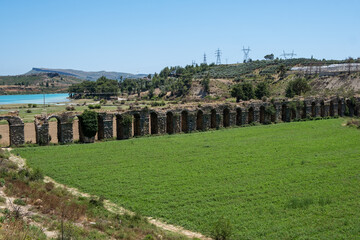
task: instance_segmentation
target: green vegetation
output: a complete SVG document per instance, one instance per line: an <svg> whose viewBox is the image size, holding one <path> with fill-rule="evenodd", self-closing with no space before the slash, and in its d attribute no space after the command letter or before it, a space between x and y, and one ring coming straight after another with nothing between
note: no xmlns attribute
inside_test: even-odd
<svg viewBox="0 0 360 240"><path fill-rule="evenodd" d="M296 95L300 95L305 93L309 91L311 89L309 85L307 80L303 78L297 78L297 79L290 81L286 89L286 97L292 98L293 97Z"/></svg>
<svg viewBox="0 0 360 240"><path fill-rule="evenodd" d="M95 111L85 110L79 117L81 128L84 135L85 136L91 138L95 136L98 130L98 116L96 112Z"/></svg>
<svg viewBox="0 0 360 240"><path fill-rule="evenodd" d="M142 215L155 217L210 235L217 233L232 233L232 239L355 239L360 235L359 187L360 130L342 126L344 120L340 119L299 122L228 129L190 134L171 135L100 143L89 145L76 145L15 149L14 152L27 159L30 166L41 168L45 174L60 182L89 193L101 196ZM218 223L223 216L228 220Z"/></svg>
<svg viewBox="0 0 360 240"><path fill-rule="evenodd" d="M116 214L107 210L103 198L94 196L90 197L76 196L72 194L64 188L55 186L53 182L45 182L32 179L31 175L32 169L24 168L19 169L11 167L14 163L7 159L0 160L0 179L4 179L6 187L2 189L6 197L11 197L15 198L12 204L0 210L0 240L21 239L48 239L43 232L43 227L50 231L54 230L58 232L56 239L124 239L133 240L144 239L144 235L149 239L178 240L186 240L186 237L160 230L150 223L143 217L138 214ZM2 205L7 202L5 198L0 197L0 202ZM29 218L36 222L37 228L28 221ZM5 155L5 151L0 148L0 155ZM28 204L28 207L20 208L16 205L24 206ZM74 224L79 222L83 224Z"/></svg>
<svg viewBox="0 0 360 240"><path fill-rule="evenodd" d="M108 98L112 96L117 96L119 91L118 81L116 80L112 80L108 79L105 77L101 77L95 81L84 81L80 83L71 85L68 90L69 96L72 98Z"/></svg>

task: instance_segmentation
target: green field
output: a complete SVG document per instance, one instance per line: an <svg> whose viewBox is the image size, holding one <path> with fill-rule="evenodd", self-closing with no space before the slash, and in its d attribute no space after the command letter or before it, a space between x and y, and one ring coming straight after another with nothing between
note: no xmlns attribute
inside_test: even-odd
<svg viewBox="0 0 360 240"><path fill-rule="evenodd" d="M92 194L101 195L112 201L146 216L151 216L207 234L212 230L214 221L223 216L229 219L234 229L233 239L360 239L360 130L342 126L344 119L327 120L300 122L220 130L199 133L141 138L122 141L115 141L84 145L69 145L18 149L14 151L27 159L30 166L41 168L46 174L58 181Z"/></svg>

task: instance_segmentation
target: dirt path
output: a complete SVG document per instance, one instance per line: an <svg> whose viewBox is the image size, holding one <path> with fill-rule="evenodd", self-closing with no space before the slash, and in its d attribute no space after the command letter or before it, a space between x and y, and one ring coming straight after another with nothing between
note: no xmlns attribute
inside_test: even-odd
<svg viewBox="0 0 360 240"><path fill-rule="evenodd" d="M147 220L152 224L156 226L165 230L180 234L185 236L189 238L197 238L203 240L211 240L211 238L206 237L200 233L190 231L183 228L179 226L171 225L151 217L147 217ZM134 215L135 213L105 199L104 203L104 207L109 211L118 214L125 214ZM69 187L65 185L59 183L47 176L44 179L45 182L52 182L55 186L64 188L68 191L77 196L88 197L86 198L93 197L97 197L86 193L80 192L78 189ZM20 167L24 167L26 164L26 160L18 156L11 154L10 160L16 163ZM10 152L11 150L9 147L8 149Z"/></svg>

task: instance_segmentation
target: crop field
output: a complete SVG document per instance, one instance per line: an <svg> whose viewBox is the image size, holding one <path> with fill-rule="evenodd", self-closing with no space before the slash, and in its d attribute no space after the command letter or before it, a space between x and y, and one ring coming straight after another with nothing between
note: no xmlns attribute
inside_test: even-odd
<svg viewBox="0 0 360 240"><path fill-rule="evenodd" d="M230 221L233 229L233 239L360 239L360 130L343 126L344 119L327 120L311 121L228 129L198 133L148 137L119 141L112 141L86 145L82 144L27 148L18 148L13 151L26 158L30 167L39 167L47 175L62 183L92 194L100 195L122 206L146 216L150 216L208 235L214 227L214 223L220 218L225 217Z"/></svg>

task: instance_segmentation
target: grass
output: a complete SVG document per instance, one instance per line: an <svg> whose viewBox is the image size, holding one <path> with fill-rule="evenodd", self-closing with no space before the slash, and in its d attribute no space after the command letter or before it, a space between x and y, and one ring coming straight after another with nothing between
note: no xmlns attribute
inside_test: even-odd
<svg viewBox="0 0 360 240"><path fill-rule="evenodd" d="M159 218L209 235L213 230L214 223L224 217L229 220L233 230L233 239L357 239L360 235L360 130L342 126L343 118L330 120L299 122L222 130L197 133L134 139L123 141L106 142L88 145L74 145L16 149L15 152L26 158L30 167L39 167L46 174L58 181L86 192L107 198L114 202L143 215Z"/></svg>

